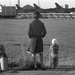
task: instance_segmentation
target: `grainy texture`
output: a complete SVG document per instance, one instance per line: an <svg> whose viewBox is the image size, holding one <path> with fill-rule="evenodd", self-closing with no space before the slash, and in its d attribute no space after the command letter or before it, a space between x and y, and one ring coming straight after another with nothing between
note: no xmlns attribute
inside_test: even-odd
<svg viewBox="0 0 75 75"><path fill-rule="evenodd" d="M48 52L49 48L50 44L51 46L51 41L53 38L57 38L57 39L59 43L60 50L59 51L59 65L63 64L74 65L75 65L75 57L74 59L75 55L75 20L71 19L41 19L41 21L45 23L45 26L47 30L47 34L45 38L44 39L44 62L47 62L48 60L49 50ZM15 61L18 62L22 57L23 59L23 51L25 51L25 57L28 58L29 58L29 56L26 52L28 48L29 40L28 35L27 35L29 23L33 20L31 19L0 19L0 42L1 40L4 45L6 50L6 54L7 53L9 60L9 62ZM22 50L23 49L25 50ZM38 59L38 56L37 57Z"/></svg>

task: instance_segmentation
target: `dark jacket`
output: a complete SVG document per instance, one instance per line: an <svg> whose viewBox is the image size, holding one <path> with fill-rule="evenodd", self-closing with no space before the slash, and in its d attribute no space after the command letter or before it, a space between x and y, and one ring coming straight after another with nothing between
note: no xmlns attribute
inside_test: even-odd
<svg viewBox="0 0 75 75"><path fill-rule="evenodd" d="M35 20L31 22L29 26L28 35L30 39L30 43L29 50L30 52L35 53L43 52L43 42L42 37L43 39L46 34L46 30L44 24L45 23L43 23L39 20ZM30 48L32 43L31 44L32 40L31 38L35 39L36 38L35 42L34 40L33 40L35 44L34 48L32 49ZM34 49L34 50L33 51L33 49Z"/></svg>
<svg viewBox="0 0 75 75"><path fill-rule="evenodd" d="M52 49L53 54L58 54L59 46L56 44L53 45L52 44L50 48Z"/></svg>

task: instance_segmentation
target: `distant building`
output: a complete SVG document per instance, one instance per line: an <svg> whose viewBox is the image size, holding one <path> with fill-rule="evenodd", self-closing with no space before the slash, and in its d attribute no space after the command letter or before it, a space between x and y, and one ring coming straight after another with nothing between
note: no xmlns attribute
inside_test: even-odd
<svg viewBox="0 0 75 75"><path fill-rule="evenodd" d="M34 7L28 4L26 5L22 8L26 11L24 11L25 13L28 12L26 13L34 12Z"/></svg>
<svg viewBox="0 0 75 75"><path fill-rule="evenodd" d="M28 4L23 7L21 7L16 10L18 14L19 13L30 13L34 12L34 7Z"/></svg>
<svg viewBox="0 0 75 75"><path fill-rule="evenodd" d="M68 9L68 4L65 4L65 9Z"/></svg>
<svg viewBox="0 0 75 75"><path fill-rule="evenodd" d="M23 9L29 9L27 10L31 9L34 9L34 7L28 4L24 6Z"/></svg>

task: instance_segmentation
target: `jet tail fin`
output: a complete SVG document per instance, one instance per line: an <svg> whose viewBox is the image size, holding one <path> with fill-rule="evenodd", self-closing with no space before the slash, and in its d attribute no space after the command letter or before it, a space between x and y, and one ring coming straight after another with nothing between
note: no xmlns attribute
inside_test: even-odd
<svg viewBox="0 0 75 75"><path fill-rule="evenodd" d="M62 7L57 3L55 3L57 9L61 9Z"/></svg>
<svg viewBox="0 0 75 75"><path fill-rule="evenodd" d="M17 3L16 5L17 9L21 9L21 8Z"/></svg>
<svg viewBox="0 0 75 75"><path fill-rule="evenodd" d="M40 9L40 7L35 4L33 4L35 9Z"/></svg>

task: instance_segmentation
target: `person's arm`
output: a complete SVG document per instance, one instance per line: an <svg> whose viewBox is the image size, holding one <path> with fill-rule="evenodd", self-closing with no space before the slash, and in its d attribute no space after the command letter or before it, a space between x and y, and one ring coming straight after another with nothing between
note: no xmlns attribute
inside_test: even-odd
<svg viewBox="0 0 75 75"><path fill-rule="evenodd" d="M42 31L41 36L44 37L45 37L46 33L47 33L46 29L44 25L44 24L43 22Z"/></svg>
<svg viewBox="0 0 75 75"><path fill-rule="evenodd" d="M52 51L52 44L49 49L50 54Z"/></svg>
<svg viewBox="0 0 75 75"><path fill-rule="evenodd" d="M58 47L58 54L59 52L59 45Z"/></svg>
<svg viewBox="0 0 75 75"><path fill-rule="evenodd" d="M28 35L30 39L32 36L32 32L31 23L29 26Z"/></svg>

